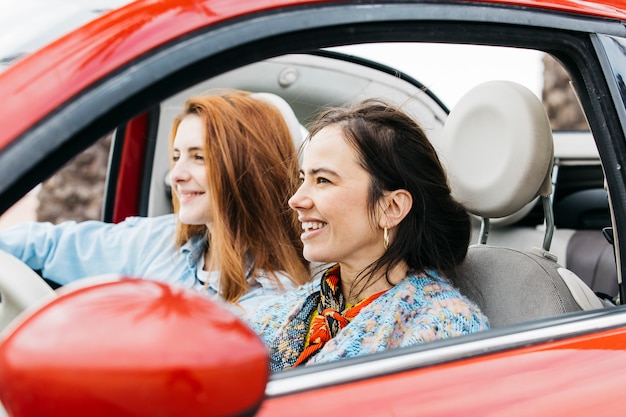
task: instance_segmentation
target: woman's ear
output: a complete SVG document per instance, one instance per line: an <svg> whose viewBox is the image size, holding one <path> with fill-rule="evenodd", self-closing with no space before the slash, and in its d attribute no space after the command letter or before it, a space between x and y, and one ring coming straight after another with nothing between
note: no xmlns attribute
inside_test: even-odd
<svg viewBox="0 0 626 417"><path fill-rule="evenodd" d="M388 193L383 199L382 205L383 213L380 219L379 226L382 228L386 227L390 229L396 226L404 219L411 209L413 201L412 196L407 190L400 189Z"/></svg>

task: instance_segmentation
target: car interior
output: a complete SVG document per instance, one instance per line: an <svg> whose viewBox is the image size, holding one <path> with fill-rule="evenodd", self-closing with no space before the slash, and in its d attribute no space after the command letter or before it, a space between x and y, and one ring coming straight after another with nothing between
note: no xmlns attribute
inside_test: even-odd
<svg viewBox="0 0 626 417"><path fill-rule="evenodd" d="M587 131L553 131L541 101L525 87L514 83L509 94L480 92L464 95L450 111L435 93L418 80L395 69L366 59L336 51L323 51L309 54L293 54L272 58L230 71L200 83L165 100L160 107L155 153L166 155L169 136L168 127L187 97L226 87L273 94L284 99L298 119L304 136L306 126L321 108L353 102L366 97L380 97L399 104L423 125L449 172L452 188L473 214L475 225L469 256L461 276L467 274L459 285L481 303L485 296L499 304L492 313L494 324L501 325L557 314L611 305L619 293L612 245L603 230L610 225L609 209L600 161L591 133ZM146 215L156 215L171 212L167 158L154 156ZM551 271L552 278L541 278L529 269L503 281L517 284L511 287L502 284L502 277L520 268L501 263L501 255L489 250L493 259L489 261L476 253L491 247L522 254L544 273ZM527 311L513 311L508 294L518 294L516 305ZM537 165L541 165L544 175L531 181L529 175L537 171ZM525 282L521 275L551 288L536 287L534 282ZM502 160L503 149L508 148L509 160ZM471 137L458 137L461 132L475 132ZM480 190L481 181L491 181ZM463 192L473 196L467 201ZM495 89L499 91L503 85L495 84ZM462 111L465 102L469 108Z"/></svg>
<svg viewBox="0 0 626 417"><path fill-rule="evenodd" d="M610 215L600 159L590 131L553 131L541 100L526 87L517 82L500 80L483 83L471 89L449 108L425 82L393 67L342 51L321 50L314 52L277 56L231 70L203 81L168 98L150 110L150 123L141 114L114 132L102 219L115 222L123 220L124 214L113 209L126 197L115 192L115 184L125 179L120 165L127 135L135 129L143 130L150 139L143 150L145 163L139 185L140 215L155 216L171 212L168 147L171 123L188 97L227 88L251 91L281 108L298 143L307 136L306 126L322 108L354 102L367 97L381 98L399 104L423 126L447 169L453 194L466 205L474 220L473 236L467 259L454 276L457 285L485 311L494 327L572 312L612 306L618 295L617 272L610 237Z"/></svg>

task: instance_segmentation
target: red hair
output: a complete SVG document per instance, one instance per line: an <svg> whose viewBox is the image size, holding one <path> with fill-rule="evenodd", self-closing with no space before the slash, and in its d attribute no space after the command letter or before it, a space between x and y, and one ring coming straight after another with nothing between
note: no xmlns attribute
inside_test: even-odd
<svg viewBox="0 0 626 417"><path fill-rule="evenodd" d="M186 103L182 112L174 121L172 129L172 143L181 120L190 115L197 115L203 122L205 139L204 148L205 166L210 192L212 215L211 234L205 225L188 225L177 222L176 243L179 248L194 235L206 234L209 244L210 261L207 270L220 270L220 295L229 302L235 302L249 290L246 278L246 254L252 258L255 275L263 270L280 285L273 271L284 271L298 286L310 280L308 262L303 258L299 223L295 214L286 203L295 190L299 167L294 143L282 114L272 104L250 97L249 92L231 91L222 94L190 98ZM172 193L174 211L178 212L179 204L176 194Z"/></svg>

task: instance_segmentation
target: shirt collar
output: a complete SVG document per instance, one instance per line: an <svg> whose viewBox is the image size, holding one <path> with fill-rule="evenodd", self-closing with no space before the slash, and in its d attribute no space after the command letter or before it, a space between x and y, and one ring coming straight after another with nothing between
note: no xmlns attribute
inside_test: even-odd
<svg viewBox="0 0 626 417"><path fill-rule="evenodd" d="M197 276L198 272L204 265L204 254L208 247L208 243L206 237L197 233L191 237L180 249L180 253L186 256L188 264ZM244 256L246 280L250 286L257 282L264 288L274 282L268 279L264 274L258 277L254 277L254 261L251 253L247 251ZM208 285L214 292L218 293L219 274L215 271L209 271L208 276Z"/></svg>

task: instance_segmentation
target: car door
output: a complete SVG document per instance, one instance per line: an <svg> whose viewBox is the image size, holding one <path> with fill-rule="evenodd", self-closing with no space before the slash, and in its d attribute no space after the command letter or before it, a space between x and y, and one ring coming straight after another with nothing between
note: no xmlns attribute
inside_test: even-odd
<svg viewBox="0 0 626 417"><path fill-rule="evenodd" d="M208 80L228 77L244 66L290 59L288 55L307 53L322 48L369 42L403 42L486 45L542 51L556 57L569 73L592 132L602 164L608 190L617 261L616 273L621 284L623 248L618 244L626 224L626 179L621 168L626 161L624 94L622 83L624 26L615 16L593 17L591 9L580 15L566 13L554 5L550 8L468 2L436 3L359 2L351 3L318 3L299 2L238 4L173 2L167 4L145 1L130 6L88 26L74 36L6 72L0 77L0 93L12 97L14 105L0 116L6 130L0 138L0 210L4 210L64 162L105 133L117 127L121 149L116 179L110 178L109 195L115 195L107 216L113 221L130 214L157 214L167 209L163 165L156 165L159 127L164 115L163 104ZM477 334L330 364L284 372L270 378L257 415L306 415L349 412L364 415L416 415L553 414L587 415L600 409L611 414L606 405L619 395L624 376L619 364L626 344L626 312L619 306L520 323ZM59 65L47 76L40 70L20 71L51 60ZM81 39L95 31L107 34L85 51ZM23 115L35 98L43 98L42 105ZM127 178L123 159L127 155L131 162ZM455 76L462 77L465 68L456 68ZM432 106L433 116L444 108Z"/></svg>

